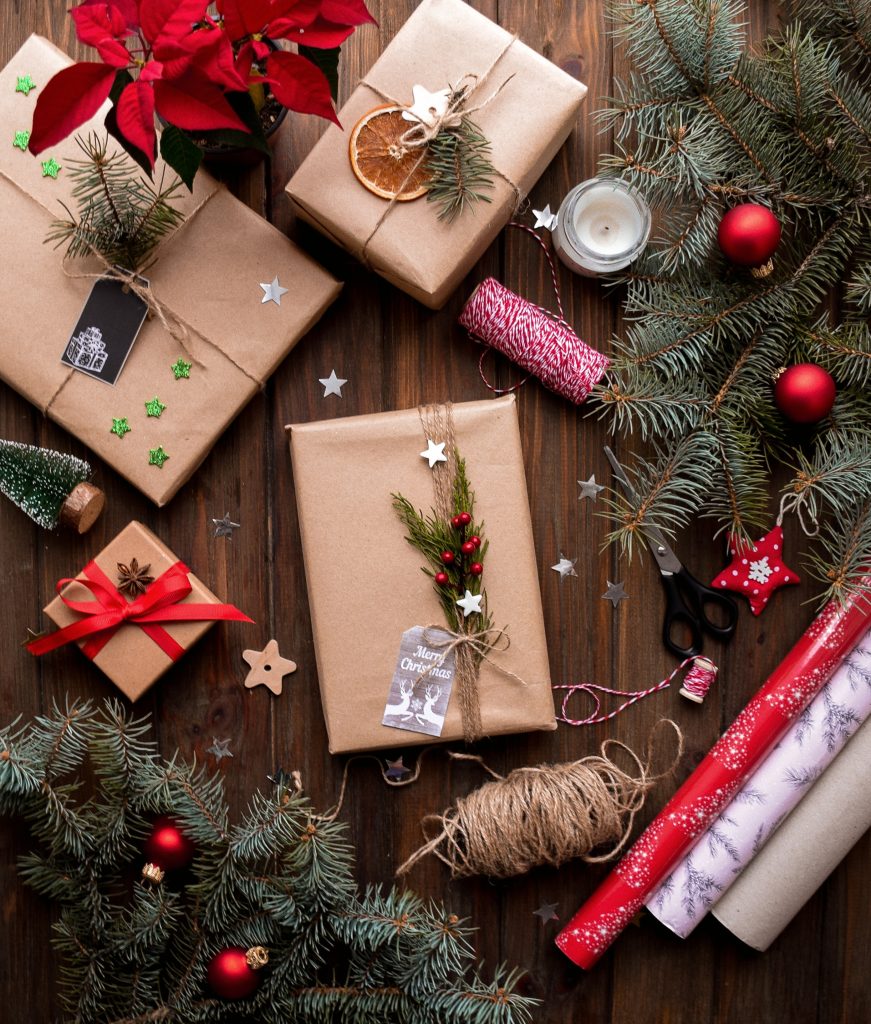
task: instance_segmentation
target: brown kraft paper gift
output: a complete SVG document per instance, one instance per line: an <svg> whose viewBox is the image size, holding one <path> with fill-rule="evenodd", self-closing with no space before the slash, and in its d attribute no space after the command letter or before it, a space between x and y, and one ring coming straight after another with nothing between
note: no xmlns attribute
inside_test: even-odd
<svg viewBox="0 0 871 1024"><path fill-rule="evenodd" d="M71 432L160 506L169 501L205 458L215 441L337 295L341 285L278 231L240 202L206 172L198 171L192 196L182 187L174 203L187 218L156 250L156 262L145 271L157 300L188 332L181 344L154 318L147 319L114 387L61 364L61 358L94 281L82 275L101 271L96 260L63 261L63 252L43 243L53 221L64 216L61 200L75 211L70 161L83 157L73 136L36 158L8 144L0 148L0 197L4 225L0 237L0 295L8 325L0 334L0 377L50 417ZM70 59L46 39L33 34L0 73L0 108L9 131L30 129L37 93ZM275 275L288 290L280 306L262 302L261 282L271 282ZM189 379L175 380L170 367L179 357L193 363ZM30 73L37 87L28 97L15 91L16 76ZM76 134L104 133L105 107ZM156 396L168 407L159 418L146 416L144 403ZM122 439L110 433L113 417L127 417L131 431ZM41 175L41 161L54 157L61 166L57 180ZM170 457L161 468L148 464L149 450L161 445ZM154 179L160 181L160 161Z"/></svg>
<svg viewBox="0 0 871 1024"><path fill-rule="evenodd" d="M386 279L432 309L441 307L512 215L519 199L526 195L571 132L587 88L461 0L423 0L342 108L339 116L344 131L331 124L286 187L300 215ZM407 106L412 100L412 85L419 84L432 91L458 84L466 73L482 74L499 58L490 74L470 98L470 105L482 104L507 81L498 96L471 115L492 145L492 162L498 172L488 202L477 202L450 223L437 220L438 207L425 199L391 204L366 190L355 177L349 161L348 137L360 117L391 99Z"/></svg>
<svg viewBox="0 0 871 1024"><path fill-rule="evenodd" d="M135 701L175 663L139 625L127 623L120 626L115 634L95 657L92 662L105 673L131 701ZM149 529L137 521L131 521L93 560L111 581L117 585L119 563L129 566L132 559L136 559L140 567L150 564L149 575L157 579L180 559ZM186 651L214 625L214 621L163 623L163 628ZM44 608L44 612L60 629L79 620L82 616L68 608L58 595ZM220 600L190 571L188 577L192 592L179 603L220 604ZM64 591L65 596L78 601L92 601L94 595L84 587L71 583Z"/></svg>
<svg viewBox="0 0 871 1024"><path fill-rule="evenodd" d="M414 409L288 426L317 664L331 753L411 746L434 741L429 735L382 726L381 722L403 632L413 626L444 623L443 614L431 583L421 571L424 557L405 540L405 529L392 508L392 494L401 493L426 514L433 505L432 471L419 453L427 446L420 410ZM466 460L468 478L476 499L475 514L489 541L483 580L494 625L505 629L510 640L509 650L491 652L492 661L524 680L522 684L486 660L481 663L478 686L484 734L491 735L555 729L548 659L518 424L514 396L451 406L458 454ZM456 689L448 708L440 742L463 738Z"/></svg>

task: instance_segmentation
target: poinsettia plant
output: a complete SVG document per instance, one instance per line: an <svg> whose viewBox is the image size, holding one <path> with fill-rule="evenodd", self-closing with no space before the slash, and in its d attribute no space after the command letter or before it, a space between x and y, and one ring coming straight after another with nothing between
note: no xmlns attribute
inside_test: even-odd
<svg viewBox="0 0 871 1024"><path fill-rule="evenodd" d="M148 173L153 169L158 147L155 114L166 124L160 136L160 154L190 188L206 146L267 148L261 112L270 100L289 110L316 115L338 123L334 107L339 47L358 25L374 20L361 0L109 0L85 0L70 11L79 41L96 49L101 61L79 62L58 72L38 95L29 147L35 155L65 138L96 113L107 98L112 102L105 127ZM295 53L282 47L283 42L295 44Z"/></svg>

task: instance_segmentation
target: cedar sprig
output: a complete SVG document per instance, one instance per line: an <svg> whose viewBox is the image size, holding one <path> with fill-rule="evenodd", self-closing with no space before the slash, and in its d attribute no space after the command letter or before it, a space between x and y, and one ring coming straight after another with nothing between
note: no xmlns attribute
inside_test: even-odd
<svg viewBox="0 0 871 1024"><path fill-rule="evenodd" d="M459 125L452 128L444 128L428 143L427 166L429 173L427 200L440 206L438 218L451 222L477 201L492 202L488 192L492 191L495 173L491 158L491 145L476 123L468 117L463 117ZM451 107L459 101L455 92L450 98Z"/></svg>

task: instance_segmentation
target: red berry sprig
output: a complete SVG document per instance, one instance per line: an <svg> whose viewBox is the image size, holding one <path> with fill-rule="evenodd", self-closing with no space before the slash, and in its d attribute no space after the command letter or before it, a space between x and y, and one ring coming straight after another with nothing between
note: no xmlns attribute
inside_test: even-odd
<svg viewBox="0 0 871 1024"><path fill-rule="evenodd" d="M447 570L453 569L455 576L454 585L457 592L462 595L466 591L467 573L475 577L480 577L483 572L483 564L479 561L468 562L482 546L481 538L475 534L466 538L466 531L472 522L472 515L466 511L460 511L451 517L451 527L461 535L458 550L446 549L440 555L440 560ZM452 581L448 571L439 571L434 576L434 581L440 587L444 588L450 586Z"/></svg>

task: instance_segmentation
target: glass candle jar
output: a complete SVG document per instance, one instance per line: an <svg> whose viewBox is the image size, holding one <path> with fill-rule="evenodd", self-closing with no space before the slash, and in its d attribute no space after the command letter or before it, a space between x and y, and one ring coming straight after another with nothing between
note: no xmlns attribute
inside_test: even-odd
<svg viewBox="0 0 871 1024"><path fill-rule="evenodd" d="M650 209L638 191L620 180L594 178L575 186L565 197L556 216L556 224L552 232L553 245L562 262L575 272L587 276L595 276L622 270L639 255L647 243L651 224Z"/></svg>

